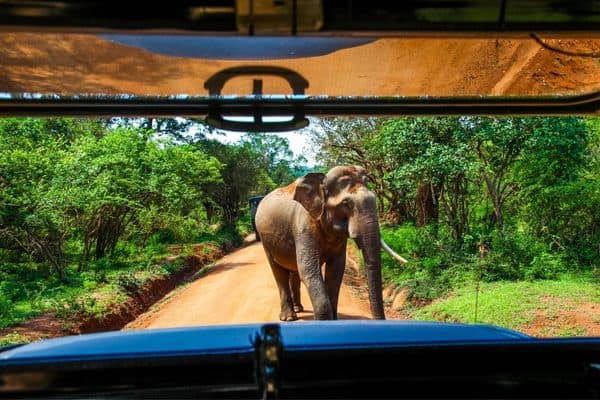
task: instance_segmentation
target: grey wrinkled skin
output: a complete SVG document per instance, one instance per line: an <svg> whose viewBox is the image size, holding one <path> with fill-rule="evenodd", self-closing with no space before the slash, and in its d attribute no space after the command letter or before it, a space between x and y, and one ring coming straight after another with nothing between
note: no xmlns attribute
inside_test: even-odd
<svg viewBox="0 0 600 400"><path fill-rule="evenodd" d="M336 166L326 174L310 173L287 186L270 192L260 203L255 214L255 224L278 287L281 301L280 321L292 321L298 318L296 313L303 310L300 298L300 280L306 285L314 312L315 319L337 319L338 297L346 262L346 245L349 237L355 240L363 254L366 266L371 310L374 319L385 319L383 305L381 282L380 236L376 208L375 195L366 188L366 171L360 166ZM325 264L324 275L321 267Z"/></svg>

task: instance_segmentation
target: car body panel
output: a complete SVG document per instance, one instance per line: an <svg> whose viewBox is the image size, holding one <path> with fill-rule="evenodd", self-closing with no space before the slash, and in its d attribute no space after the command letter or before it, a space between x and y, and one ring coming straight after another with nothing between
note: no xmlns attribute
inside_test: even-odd
<svg viewBox="0 0 600 400"><path fill-rule="evenodd" d="M0 354L0 366L31 362L126 358L131 357L149 357L183 355L240 354L254 352L253 342L264 323L249 324L161 329L138 331L121 331L79 335L41 341L11 349ZM490 325L405 321L357 321L317 321L280 325L282 342L286 350L335 349L385 347L447 343L468 343L488 341L527 340L535 340L524 334L511 330Z"/></svg>

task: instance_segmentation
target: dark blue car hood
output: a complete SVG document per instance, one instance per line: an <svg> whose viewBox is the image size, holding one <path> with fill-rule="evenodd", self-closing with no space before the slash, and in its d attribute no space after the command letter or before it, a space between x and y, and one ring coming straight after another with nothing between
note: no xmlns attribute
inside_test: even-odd
<svg viewBox="0 0 600 400"><path fill-rule="evenodd" d="M88 334L41 341L22 346L0 353L0 366L31 362L78 360L111 359L133 357L152 357L186 355L248 353L254 351L252 342L264 324L251 324L164 329L137 331L121 331L93 334ZM535 340L528 336L515 331L489 325L479 325L402 321L318 321L301 323L281 324L281 338L286 351L329 349L391 347L414 345L431 345L447 343L467 343L496 341Z"/></svg>

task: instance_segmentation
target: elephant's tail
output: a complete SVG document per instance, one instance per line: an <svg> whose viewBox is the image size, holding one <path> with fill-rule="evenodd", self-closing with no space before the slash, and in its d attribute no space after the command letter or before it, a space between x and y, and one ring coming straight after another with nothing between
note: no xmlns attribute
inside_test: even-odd
<svg viewBox="0 0 600 400"><path fill-rule="evenodd" d="M381 237L380 243L381 241L381 246L391 257L395 259L401 264L407 263L406 259L399 255L389 247Z"/></svg>

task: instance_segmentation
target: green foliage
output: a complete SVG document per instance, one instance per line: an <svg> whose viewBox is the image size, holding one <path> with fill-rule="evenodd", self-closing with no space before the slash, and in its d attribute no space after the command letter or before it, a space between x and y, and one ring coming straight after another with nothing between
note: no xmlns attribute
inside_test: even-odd
<svg viewBox="0 0 600 400"><path fill-rule="evenodd" d="M440 185L454 177L467 175L473 167L473 156L469 151L467 144L459 140L463 129L458 118L441 118L437 119L427 118L407 118L390 120L386 122L381 132L375 139L373 145L379 148L385 156L386 163L391 167L385 177L387 183L392 187L398 190L403 190L415 197L416 188L422 183Z"/></svg>
<svg viewBox="0 0 600 400"><path fill-rule="evenodd" d="M534 257L528 268L526 269L524 278L531 280L540 279L555 279L559 277L559 274L567 270L567 266L560 254L542 252Z"/></svg>
<svg viewBox="0 0 600 400"><path fill-rule="evenodd" d="M243 214L241 218L238 219L236 226L236 230L242 238L243 237L244 237L251 233L253 233L253 228L252 228L250 212L248 211Z"/></svg>
<svg viewBox="0 0 600 400"><path fill-rule="evenodd" d="M266 173L270 182L266 183L264 189L272 190L276 187L285 186L292 182L299 176L304 174L302 169L306 159L300 156L296 158L289 147L289 141L284 137L262 133L247 133L242 139L242 143L248 144L256 155L254 162L260 164L262 168Z"/></svg>
<svg viewBox="0 0 600 400"><path fill-rule="evenodd" d="M382 236L386 243L410 260L402 266L386 254L382 255L382 263L385 279L395 284L409 289L409 297L418 300L433 300L445 295L452 290L477 281L490 282L501 280L524 280L557 279L565 272L571 269L566 262L564 254L552 252L546 244L533 236L513 231L507 232L493 231L489 241L486 245L487 250L484 258L480 259L478 243L474 243L470 246L457 247L451 234L443 227L429 226L419 229L409 224L397 227L382 227Z"/></svg>
<svg viewBox="0 0 600 400"><path fill-rule="evenodd" d="M127 271L117 275L115 283L118 287L126 293L134 293L141 287L143 283L136 275L134 271Z"/></svg>
<svg viewBox="0 0 600 400"><path fill-rule="evenodd" d="M229 145L213 140L207 140L198 144L202 150L218 159L224 166L221 172L222 182L202 185L202 188L207 197L203 202L208 214L214 213L215 209L220 210L224 223L233 227L241 214L241 209L247 202L247 198L255 192L260 183L265 184L266 173L261 164L255 161L260 157L253 149L250 143L244 143ZM269 190L271 184L267 184L260 192Z"/></svg>
<svg viewBox="0 0 600 400"><path fill-rule="evenodd" d="M220 215L222 220L226 225L235 226L239 220L248 216L248 197L255 195L264 195L277 187L288 185L299 176L307 172L307 168L303 164L306 160L302 157L295 157L290 149L288 140L279 136L260 133L248 133L236 144L225 144L215 140L205 140L197 142L196 146L206 153L213 156L223 164L221 172L222 182L206 185L200 185L205 196L202 202L209 224L213 223L214 216ZM251 231L247 229L245 233Z"/></svg>
<svg viewBox="0 0 600 400"><path fill-rule="evenodd" d="M473 277L475 265L473 256L452 251L452 238L450 233L442 231L437 226L430 226L420 229L408 224L395 228L387 227L382 227L382 237L390 247L407 258L409 262L401 266L387 254L382 254L382 265L384 278L395 284L409 289L409 298L416 300L431 300L444 295L455 286L462 284Z"/></svg>
<svg viewBox="0 0 600 400"><path fill-rule="evenodd" d="M41 264L35 263L16 264L10 263L0 264L0 328L16 324L26 319L45 312L55 313L59 318L78 319L85 317L102 317L118 304L141 288L151 278L170 274L180 270L184 264L184 256L165 262L166 253L163 244L141 249L134 245L120 245L112 257L104 257L90 263L85 271L79 271L76 264L67 265L64 272L64 278L60 280ZM198 238L200 242L210 242L218 246L230 245L241 242L241 237L235 229L228 228Z"/></svg>
<svg viewBox="0 0 600 400"><path fill-rule="evenodd" d="M54 190L55 202L69 209L70 224L75 230L83 233L84 241L83 258L85 262L93 249L96 259L113 252L118 241L133 225L145 242L150 235L168 225L182 227L181 221L189 211L189 204L200 202L201 196L200 186L218 182L221 163L189 145L176 146L170 141L152 142L148 133L131 129L116 128L100 138L86 137L75 144L72 156L62 160ZM193 171L202 171L201 175Z"/></svg>
<svg viewBox="0 0 600 400"><path fill-rule="evenodd" d="M25 336L22 335L16 332L14 332L6 335L0 338L0 346L6 346L16 344L22 344L29 343L31 340Z"/></svg>
<svg viewBox="0 0 600 400"><path fill-rule="evenodd" d="M194 120L172 119L135 119L119 118L110 120L12 118L0 120L0 328L44 312L54 312L64 316L101 315L113 303L139 288L150 276L166 274L181 269L181 260L157 266L167 255L166 244L187 243L202 238L203 232L219 245L240 242L249 229L248 216L238 223L244 209L247 194L267 188L262 183L274 184L269 176L288 176L297 164L280 162L288 159L288 153L273 158L274 168L266 174L255 161L261 144L257 142L227 145L205 140L206 130ZM220 221L210 220L205 204L226 205L230 194L237 201L234 212L218 214ZM261 136L264 141L263 150L275 143L271 137ZM288 143L281 142L279 148L285 150Z"/></svg>
<svg viewBox="0 0 600 400"><path fill-rule="evenodd" d="M202 243L205 242L209 242L214 243L220 246L231 244L232 245L237 246L241 244L244 238L240 232L244 232L243 223L241 229L227 225L221 226L214 230L205 231L196 237L194 241Z"/></svg>
<svg viewBox="0 0 600 400"><path fill-rule="evenodd" d="M214 158L189 145L177 145L169 139L154 139L152 132L138 128L109 127L100 121L63 119L6 119L0 121L0 197L0 246L10 251L25 251L33 262L47 262L59 276L68 262L65 258L65 243L78 236L82 241L80 258L83 265L93 258L98 259L113 252L121 239L130 236L138 237L142 246L154 232L170 228L176 241L188 241L200 224L194 204L199 204L204 195L200 186L219 182L222 165Z"/></svg>
<svg viewBox="0 0 600 400"><path fill-rule="evenodd" d="M334 163L359 163L367 169L373 190L377 193L381 216L398 224L395 228L384 228L382 233L387 243L410 260L402 268L390 258L383 256L384 274L388 280L409 288L412 297L432 300L464 284L478 280L489 282L501 280L556 280L565 272L599 271L600 253L600 119L571 117L543 118L438 117L432 118L368 119L354 120L338 118L324 121L312 134L314 143L320 146L319 158Z"/></svg>

